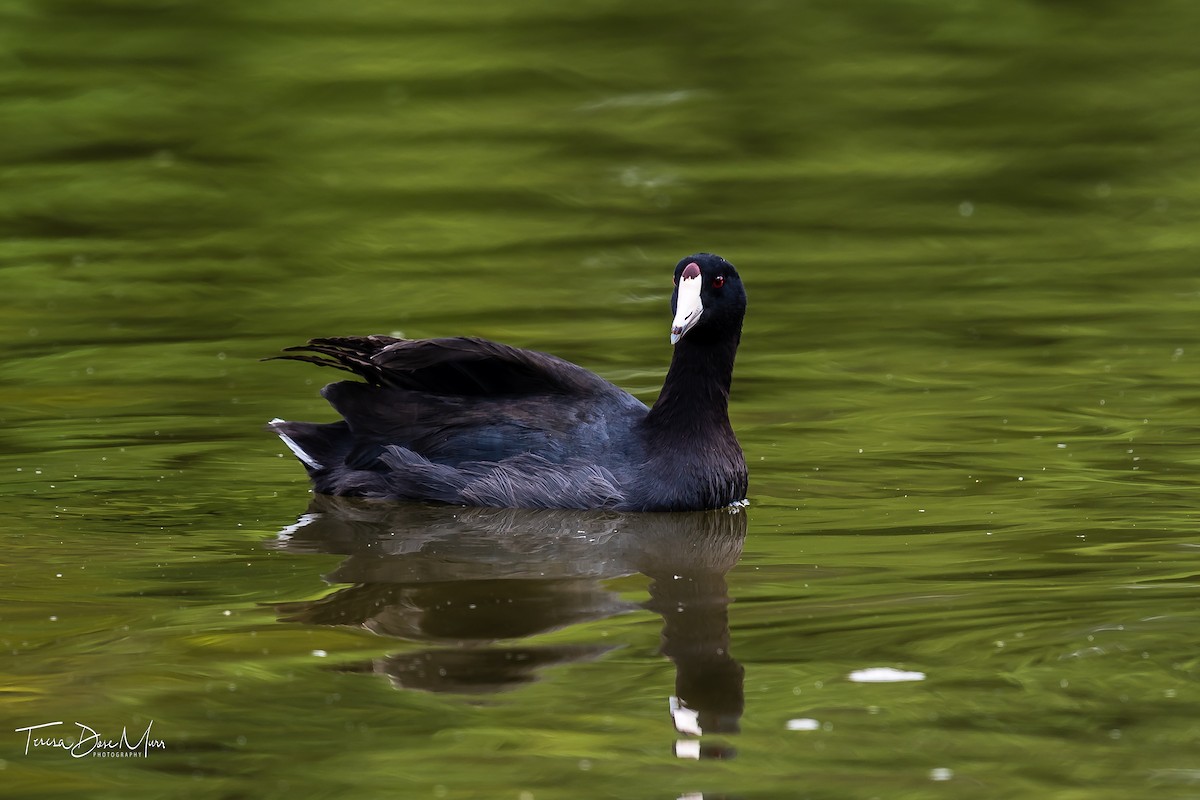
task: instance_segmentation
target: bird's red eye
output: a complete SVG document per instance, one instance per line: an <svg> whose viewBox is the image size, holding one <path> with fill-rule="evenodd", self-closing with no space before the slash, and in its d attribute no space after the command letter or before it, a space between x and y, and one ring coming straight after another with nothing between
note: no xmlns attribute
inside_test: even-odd
<svg viewBox="0 0 1200 800"><path fill-rule="evenodd" d="M723 285L725 281L725 277L723 275L719 275L712 279L712 287L716 289L720 289Z"/></svg>

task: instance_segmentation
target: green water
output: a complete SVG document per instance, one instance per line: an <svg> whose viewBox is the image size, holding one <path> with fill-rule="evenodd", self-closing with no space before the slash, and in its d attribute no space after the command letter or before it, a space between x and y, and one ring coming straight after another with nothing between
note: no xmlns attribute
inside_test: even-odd
<svg viewBox="0 0 1200 800"><path fill-rule="evenodd" d="M1200 179L1200 9L1186 2L520 3L3 0L0 5L0 485L7 511L0 547L0 793L12 797L883 798L1200 797L1198 470ZM312 509L302 469L261 426L269 418L331 419L316 391L331 376L308 366L257 360L316 334L480 335L565 356L653 401L668 360L670 266L697 249L721 253L739 266L751 298L730 410L752 470L749 508L739 515L569 515L327 504ZM26 747L18 728L54 721L163 742L140 758L73 758L59 747ZM669 697L682 696L699 716L671 715Z"/></svg>

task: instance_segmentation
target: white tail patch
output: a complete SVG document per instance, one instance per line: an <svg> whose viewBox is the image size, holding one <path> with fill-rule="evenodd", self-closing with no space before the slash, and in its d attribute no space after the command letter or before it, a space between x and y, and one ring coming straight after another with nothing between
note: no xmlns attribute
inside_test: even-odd
<svg viewBox="0 0 1200 800"><path fill-rule="evenodd" d="M322 469L323 465L318 462L310 455L296 442L289 436L281 431L277 428L273 428L274 431L288 448L295 456L309 467L313 469ZM279 417L271 420L269 424L274 426L285 421Z"/></svg>

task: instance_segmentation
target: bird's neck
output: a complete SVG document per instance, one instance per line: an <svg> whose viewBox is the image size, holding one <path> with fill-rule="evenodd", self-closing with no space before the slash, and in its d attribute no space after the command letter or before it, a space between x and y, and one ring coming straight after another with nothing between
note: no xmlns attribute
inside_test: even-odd
<svg viewBox="0 0 1200 800"><path fill-rule="evenodd" d="M740 334L713 342L692 342L685 337L676 344L670 366L661 393L644 421L653 438L661 445L682 439L700 443L695 434L716 430L732 432L728 418L728 402L734 361L740 336Z"/></svg>

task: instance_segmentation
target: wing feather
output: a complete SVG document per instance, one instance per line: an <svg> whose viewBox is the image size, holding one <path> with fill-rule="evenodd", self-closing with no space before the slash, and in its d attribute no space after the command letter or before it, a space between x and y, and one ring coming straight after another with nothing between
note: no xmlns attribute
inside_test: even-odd
<svg viewBox="0 0 1200 800"><path fill-rule="evenodd" d="M591 372L564 360L544 353L512 347L483 339L464 337L412 340L380 335L359 337L331 337L310 340L306 345L287 348L277 359L294 360L340 369L358 375L372 385L405 389L437 395L496 397L547 394L570 395L591 395L616 390L613 385Z"/></svg>

